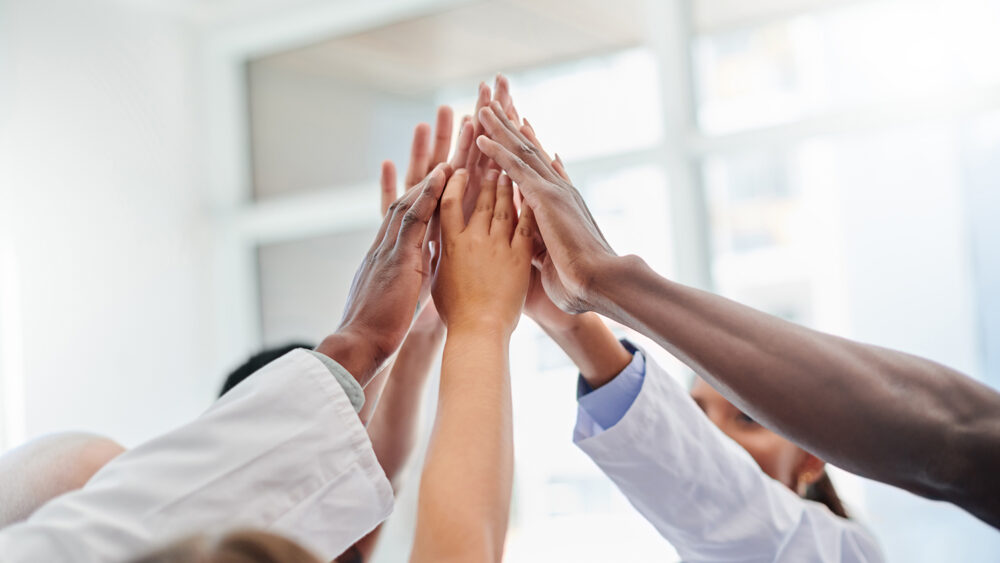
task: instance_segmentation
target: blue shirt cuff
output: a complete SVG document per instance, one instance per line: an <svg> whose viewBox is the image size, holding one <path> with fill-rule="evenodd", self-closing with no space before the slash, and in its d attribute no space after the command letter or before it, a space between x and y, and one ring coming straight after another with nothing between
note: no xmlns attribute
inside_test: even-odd
<svg viewBox="0 0 1000 563"><path fill-rule="evenodd" d="M627 340L621 340L622 344L633 354L632 361L613 379L596 390L591 388L581 376L578 380L577 396L580 409L603 431L612 427L622 419L640 393L645 375L645 359L643 353Z"/></svg>

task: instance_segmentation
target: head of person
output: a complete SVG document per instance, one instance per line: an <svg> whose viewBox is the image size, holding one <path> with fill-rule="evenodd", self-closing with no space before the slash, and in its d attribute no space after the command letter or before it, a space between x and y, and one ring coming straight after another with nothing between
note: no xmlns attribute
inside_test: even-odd
<svg viewBox="0 0 1000 563"><path fill-rule="evenodd" d="M266 365L293 350L301 348L310 349L315 348L315 345L301 342L294 342L285 345L266 349L254 355L241 365L232 371L226 378L220 391L219 396L221 397L241 382Z"/></svg>
<svg viewBox="0 0 1000 563"><path fill-rule="evenodd" d="M730 402L702 379L696 378L691 390L691 396L706 415L719 429L745 449L768 476L782 483L802 497L826 505L834 514L847 518L847 513L825 469L825 462L774 432L762 426Z"/></svg>
<svg viewBox="0 0 1000 563"><path fill-rule="evenodd" d="M0 528L26 519L36 510L53 498L82 487L107 463L124 452L124 448L114 440L98 435L76 432L62 432L37 438L0 456Z"/></svg>
<svg viewBox="0 0 1000 563"><path fill-rule="evenodd" d="M278 535L256 530L233 531L217 537L202 535L175 542L164 548L134 560L131 563L320 563L319 559L293 541Z"/></svg>

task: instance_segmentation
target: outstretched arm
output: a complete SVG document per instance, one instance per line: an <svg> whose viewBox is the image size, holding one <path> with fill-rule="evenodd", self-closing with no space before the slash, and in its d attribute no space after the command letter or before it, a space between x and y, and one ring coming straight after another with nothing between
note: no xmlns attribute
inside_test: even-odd
<svg viewBox="0 0 1000 563"><path fill-rule="evenodd" d="M594 310L648 335L692 367L739 408L828 461L865 476L907 489L923 496L953 502L998 528L1000 523L1000 429L1000 394L962 374L929 360L812 331L723 298L661 278L638 257L617 257L605 240L578 192L496 106L482 110L480 117L488 136L476 139L482 151L501 165L518 184L526 202L534 209L546 252L538 258L546 291L561 308L571 311Z"/></svg>
<svg viewBox="0 0 1000 563"><path fill-rule="evenodd" d="M377 459L397 495L402 484L402 471L411 455L417 440L421 401L424 387L444 337L444 327L430 298L429 291L421 294L422 308L402 344L396 357L382 369L365 389L365 403L359 415L367 424L367 430ZM450 152L453 112L449 106L439 106L434 130L426 123L418 124L414 131L409 164L404 180L404 187L409 192L436 166L445 162ZM360 563L371 558L383 528L381 524L335 560L340 563ZM397 174L394 162L383 161L380 178L381 213L384 217L398 197ZM464 163L472 142L472 126L463 122L452 164ZM430 242L438 243L438 233L428 232L425 236L425 252L429 253Z"/></svg>
<svg viewBox="0 0 1000 563"><path fill-rule="evenodd" d="M523 214L518 224L513 203L513 186L506 176L498 182L496 170L485 174L477 204L467 227L463 218L462 197L469 175L462 169L451 178L441 203L442 253L433 288L434 300L448 329L443 358L437 417L421 482L416 534L411 561L501 561L509 513L513 466L513 453L508 351L510 335L520 315L528 284L534 226L530 212Z"/></svg>

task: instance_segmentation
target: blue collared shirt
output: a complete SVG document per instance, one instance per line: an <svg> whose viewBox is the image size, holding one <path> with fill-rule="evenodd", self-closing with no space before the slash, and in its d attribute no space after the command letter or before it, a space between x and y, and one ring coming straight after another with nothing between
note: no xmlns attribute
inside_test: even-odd
<svg viewBox="0 0 1000 563"><path fill-rule="evenodd" d="M632 361L613 379L596 390L590 387L581 375L578 380L577 396L580 410L589 417L598 432L611 428L624 417L641 391L646 371L644 354L627 340L620 341L633 355Z"/></svg>

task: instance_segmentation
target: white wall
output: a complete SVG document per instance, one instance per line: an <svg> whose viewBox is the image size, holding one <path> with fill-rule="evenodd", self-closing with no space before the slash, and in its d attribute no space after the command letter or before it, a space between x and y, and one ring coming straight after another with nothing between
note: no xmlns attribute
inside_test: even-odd
<svg viewBox="0 0 1000 563"><path fill-rule="evenodd" d="M25 422L26 438L54 430L79 429L104 433L130 444L189 418L207 406L222 374L205 372L209 348L206 297L208 237L202 203L195 112L196 95L195 37L191 28L170 16L143 12L124 3L65 0L7 0L0 14L0 175L0 210L8 245L17 262Z"/></svg>

